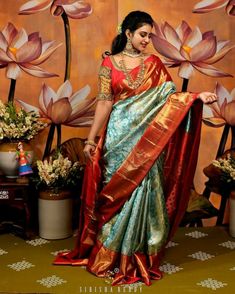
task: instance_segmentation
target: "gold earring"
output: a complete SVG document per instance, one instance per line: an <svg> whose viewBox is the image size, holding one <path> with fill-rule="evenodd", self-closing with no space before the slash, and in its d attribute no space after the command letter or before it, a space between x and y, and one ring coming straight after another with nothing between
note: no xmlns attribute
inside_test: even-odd
<svg viewBox="0 0 235 294"><path fill-rule="evenodd" d="M133 47L131 41L131 40L128 36L127 40L126 47L127 50L131 50Z"/></svg>

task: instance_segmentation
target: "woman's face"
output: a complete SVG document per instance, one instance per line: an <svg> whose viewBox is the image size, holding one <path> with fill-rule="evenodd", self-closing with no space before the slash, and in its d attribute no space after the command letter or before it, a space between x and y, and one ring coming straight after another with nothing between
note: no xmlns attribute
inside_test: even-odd
<svg viewBox="0 0 235 294"><path fill-rule="evenodd" d="M136 49L141 52L143 52L149 43L151 38L151 33L152 29L151 25L147 24L145 24L133 32L134 33L129 32L132 44L132 46Z"/></svg>

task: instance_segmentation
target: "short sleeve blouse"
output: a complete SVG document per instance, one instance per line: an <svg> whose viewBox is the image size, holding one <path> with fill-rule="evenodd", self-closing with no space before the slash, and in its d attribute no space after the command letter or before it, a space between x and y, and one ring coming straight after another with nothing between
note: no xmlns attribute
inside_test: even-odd
<svg viewBox="0 0 235 294"><path fill-rule="evenodd" d="M98 92L97 99L100 100L113 100L112 80L112 76L111 78L112 72L112 65L109 57L105 57L100 67L98 78Z"/></svg>

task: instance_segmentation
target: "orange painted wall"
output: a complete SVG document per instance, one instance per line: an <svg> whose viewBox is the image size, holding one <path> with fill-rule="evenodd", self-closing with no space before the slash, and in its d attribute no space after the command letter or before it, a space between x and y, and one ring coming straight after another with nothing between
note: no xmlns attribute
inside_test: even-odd
<svg viewBox="0 0 235 294"><path fill-rule="evenodd" d="M96 95L97 91L97 77L102 53L109 48L112 38L116 32L117 16L117 0L110 1L100 0L89 0L94 12L87 18L77 20L69 19L71 32L72 53L71 80L74 92L88 84L91 88L90 98ZM17 79L15 97L36 106L38 105L38 99L42 84L46 83L56 91L63 82L65 62L65 47L63 23L61 17L55 17L51 15L49 9L36 14L26 16L18 15L19 7L28 1L26 0L10 0L6 1L0 0L0 30L8 23L6 22L11 22L15 25L17 29L24 28L28 34L39 30L42 40L56 40L56 44L63 43L41 67L50 72L56 73L60 76L46 79L36 77L23 73L21 78ZM84 129L67 127L62 126L62 140L64 141L72 137L86 137L88 129ZM0 69L0 97L3 101L7 100L10 82L5 76L5 69ZM47 136L48 128L33 141L34 147L39 158L43 150Z"/></svg>
<svg viewBox="0 0 235 294"><path fill-rule="evenodd" d="M89 2L93 8L93 12L89 17L79 20L70 20L72 36L72 64L71 81L75 91L87 84L92 87L91 97L97 94L97 74L100 62L101 53L109 48L111 41L116 33L117 26L126 14L133 10L143 10L150 13L157 22L163 21L167 21L174 27L178 26L182 20L186 20L192 28L198 25L202 32L210 30L214 30L219 41L225 39L232 40L235 45L235 36L234 32L235 24L235 17L231 17L227 16L224 9L220 9L216 11L206 14L192 14L192 8L199 1L185 0L164 0L160 1L152 0L90 0ZM24 16L17 15L19 7L27 0L10 0L6 1L0 0L0 29L9 21L13 22L18 28L23 27L29 32L39 31L43 39L55 40L59 43L64 41L63 25L60 17L52 17L48 10L34 15ZM41 85L45 82L56 90L63 80L65 50L64 45L53 54L53 56L41 66L48 70L59 74L60 78L52 78L44 80L24 74L17 82L16 97L24 100L29 103L37 105L38 97ZM202 192L206 178L203 174L202 169L210 163L215 156L222 130L210 128L203 125L198 165L195 177L195 184L198 191ZM199 92L205 90L213 91L216 81L219 82L230 91L235 87L234 78L225 78L215 79L196 72L189 83L189 90ZM235 50L233 50L214 66L235 75ZM86 137L87 130L76 129L72 128L63 128L62 133L63 141L74 136ZM0 98L6 100L9 86L9 82L5 77L4 69L0 69ZM38 154L43 149L47 132L46 130L42 135L35 140L35 146L38 150ZM177 69L169 69L169 70L180 92L182 80L177 76ZM150 51L155 52L151 47Z"/></svg>

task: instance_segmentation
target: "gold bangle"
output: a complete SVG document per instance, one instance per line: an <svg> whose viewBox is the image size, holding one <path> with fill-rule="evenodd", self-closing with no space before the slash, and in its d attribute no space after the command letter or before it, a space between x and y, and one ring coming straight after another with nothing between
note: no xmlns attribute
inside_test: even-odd
<svg viewBox="0 0 235 294"><path fill-rule="evenodd" d="M95 147L98 145L93 141L91 140L88 140L84 142L86 144L84 145L89 145Z"/></svg>

